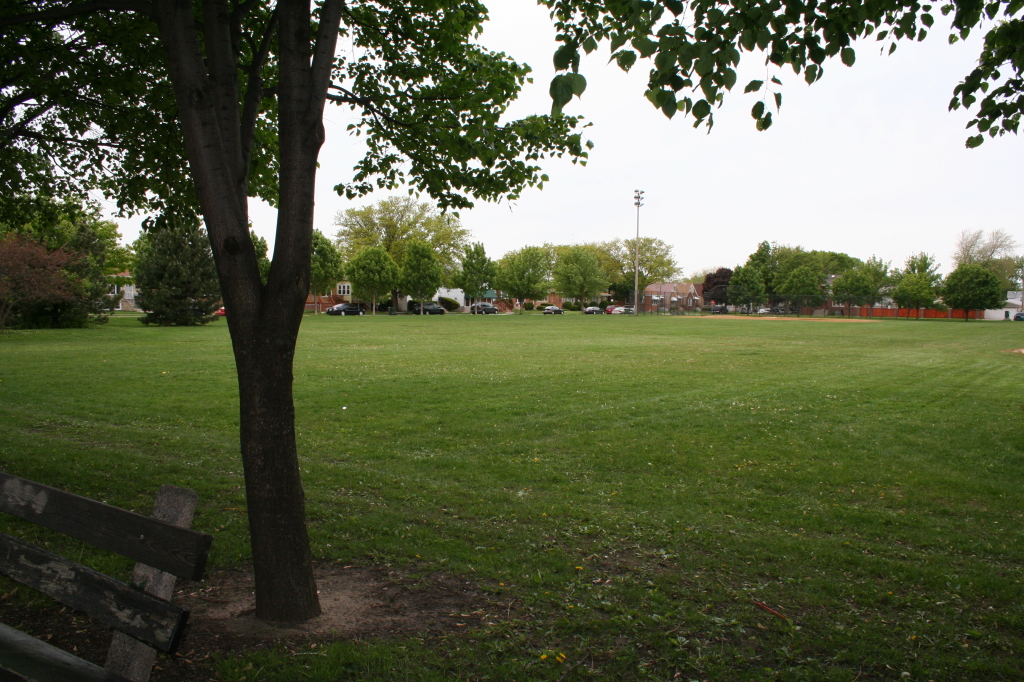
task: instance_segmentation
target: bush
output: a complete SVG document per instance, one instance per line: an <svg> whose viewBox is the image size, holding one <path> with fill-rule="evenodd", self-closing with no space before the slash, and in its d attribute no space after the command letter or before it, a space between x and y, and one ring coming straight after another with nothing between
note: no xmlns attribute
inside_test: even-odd
<svg viewBox="0 0 1024 682"><path fill-rule="evenodd" d="M523 304L523 309L527 311L531 311L535 309L535 305L533 301L528 301Z"/></svg>
<svg viewBox="0 0 1024 682"><path fill-rule="evenodd" d="M455 300L450 298L444 297L438 297L438 303L448 312L452 312L457 310L462 306Z"/></svg>
<svg viewBox="0 0 1024 682"><path fill-rule="evenodd" d="M564 302L562 306L563 309L569 311L577 311L581 310L580 304L573 302Z"/></svg>

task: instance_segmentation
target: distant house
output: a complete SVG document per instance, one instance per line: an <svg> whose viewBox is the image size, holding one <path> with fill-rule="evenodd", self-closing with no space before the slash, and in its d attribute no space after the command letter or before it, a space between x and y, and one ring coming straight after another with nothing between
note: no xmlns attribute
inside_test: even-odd
<svg viewBox="0 0 1024 682"><path fill-rule="evenodd" d="M689 283L667 282L655 282L648 285L644 290L640 308L645 312L668 312L686 310L695 310L701 307L702 299L696 285Z"/></svg>
<svg viewBox="0 0 1024 682"><path fill-rule="evenodd" d="M132 277L131 273L127 270L111 276L122 283L115 283L111 285L111 289L108 295L115 296L121 295L115 310L128 311L141 311L141 307L137 301L137 289L135 284L130 281Z"/></svg>

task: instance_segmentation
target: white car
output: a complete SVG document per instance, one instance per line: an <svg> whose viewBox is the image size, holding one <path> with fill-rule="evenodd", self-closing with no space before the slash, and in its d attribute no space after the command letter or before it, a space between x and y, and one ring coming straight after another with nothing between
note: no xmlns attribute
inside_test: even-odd
<svg viewBox="0 0 1024 682"><path fill-rule="evenodd" d="M759 309L758 308L757 314L761 315L764 314L769 314L771 313L771 309L767 307L763 307Z"/></svg>

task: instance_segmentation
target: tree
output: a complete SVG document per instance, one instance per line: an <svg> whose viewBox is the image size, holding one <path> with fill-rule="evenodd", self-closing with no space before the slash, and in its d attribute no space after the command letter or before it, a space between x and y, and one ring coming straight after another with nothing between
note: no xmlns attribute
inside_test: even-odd
<svg viewBox="0 0 1024 682"><path fill-rule="evenodd" d="M767 301L767 295L761 274L756 266L748 265L746 266L738 266L733 272L728 289L728 302L735 305L747 304L753 307Z"/></svg>
<svg viewBox="0 0 1024 682"><path fill-rule="evenodd" d="M858 271L863 274L869 285L867 304L872 307L880 301L891 286L893 281L890 272L891 263L872 256L859 267Z"/></svg>
<svg viewBox="0 0 1024 682"><path fill-rule="evenodd" d="M796 303L800 306L814 306L820 304L823 299L822 291L823 283L821 274L814 267L803 265L793 269L779 287L775 290L788 301Z"/></svg>
<svg viewBox="0 0 1024 682"><path fill-rule="evenodd" d="M382 247L375 246L362 249L348 264L346 270L347 277L353 288L353 293L360 298L371 300L372 314L376 315L377 299L393 291L399 284L401 273L397 265L391 257Z"/></svg>
<svg viewBox="0 0 1024 682"><path fill-rule="evenodd" d="M705 302L715 301L717 303L723 303L727 301L728 297L728 288L734 272L731 269L722 267L717 269L713 272L706 274L704 280L702 294Z"/></svg>
<svg viewBox="0 0 1024 682"><path fill-rule="evenodd" d="M661 239L649 237L641 237L638 243L636 239L615 240L601 244L614 264L616 273L610 278L617 286L617 290L622 290L628 283L628 291L632 292L635 280L634 272L637 255L639 256L639 289L642 293L651 282L672 280L679 272L679 268L672 256L672 247Z"/></svg>
<svg viewBox="0 0 1024 682"><path fill-rule="evenodd" d="M588 248L577 246L571 248L560 254L552 272L554 286L556 291L565 296L581 301L588 300L605 289L608 284L608 280L598 259Z"/></svg>
<svg viewBox="0 0 1024 682"><path fill-rule="evenodd" d="M463 290L465 297L475 299L480 297L486 292L495 276L496 266L487 256L482 242L463 246L463 255L461 261L461 269L455 281L456 285Z"/></svg>
<svg viewBox="0 0 1024 682"><path fill-rule="evenodd" d="M832 295L835 300L848 305L865 305L872 297L873 289L872 284L868 277L861 269L851 269L834 280L832 284Z"/></svg>
<svg viewBox="0 0 1024 682"><path fill-rule="evenodd" d="M992 230L986 236L983 230L963 230L958 236L952 256L954 266L973 263L988 266L994 261L1000 258L1012 256L1018 244L1011 234L1002 229Z"/></svg>
<svg viewBox="0 0 1024 682"><path fill-rule="evenodd" d="M48 303L75 300L75 284L63 270L73 259L72 255L62 250L47 251L46 247L23 236L10 234L0 239L0 333L4 331L5 323L15 306L28 302Z"/></svg>
<svg viewBox="0 0 1024 682"><path fill-rule="evenodd" d="M163 220L151 226L135 243L137 261L134 275L143 308L148 313L139 320L145 324L187 326L205 324L216 318L213 314L221 298L216 270L207 235L193 216L176 220Z"/></svg>
<svg viewBox="0 0 1024 682"><path fill-rule="evenodd" d="M1013 236L1003 229L990 230L987 235L981 230L963 230L959 236L952 255L954 266L971 263L982 265L990 270L1000 278L1002 288L1008 290L1015 287L1018 278L1016 274L1016 257L1013 251L1019 246Z"/></svg>
<svg viewBox="0 0 1024 682"><path fill-rule="evenodd" d="M314 189L325 102L332 101L357 110L356 128L369 143L352 179L335 188L350 198L408 182L444 207L467 208L475 200L516 199L523 188L543 183L537 159L567 154L578 161L588 154L573 117L538 117L510 121L502 114L527 78L528 69L474 43L487 12L481 4L439 9L435 3L350 6L339 0L292 0L246 2L170 0L17 0L0 6L0 56L19 67L5 72L5 94L21 88L1 111L18 111L22 159L34 168L53 158L85 183L100 186L126 211L163 206L180 214L198 207L208 232L226 306L239 383L241 446L255 578L256 616L270 620L301 622L320 613L313 574L295 439L292 358L310 278ZM267 284L263 284L248 228L247 197L260 196L279 209L275 249ZM55 177L50 168L29 178L13 165L11 154L0 157L1 175L44 184ZM32 128L32 120L60 121L60 141L45 148L39 140L54 140ZM47 86L54 95L33 119L33 91ZM337 52L341 32L358 50ZM56 55L53 67L37 55Z"/></svg>
<svg viewBox="0 0 1024 682"><path fill-rule="evenodd" d="M965 310L965 321L969 321L969 311L1001 308L1005 301L998 277L988 269L978 264L969 263L958 266L946 279L942 290L943 300L950 308Z"/></svg>
<svg viewBox="0 0 1024 682"><path fill-rule="evenodd" d="M428 243L420 240L410 240L405 248L405 260L402 268L400 281L403 289L420 302L419 314L424 314L423 302L433 296L442 283L443 275L443 268L432 248Z"/></svg>
<svg viewBox="0 0 1024 682"><path fill-rule="evenodd" d="M268 245L266 240L250 229L250 236L256 255L261 280L265 286L268 280L271 263L268 257Z"/></svg>
<svg viewBox="0 0 1024 682"><path fill-rule="evenodd" d="M936 288L925 273L910 273L903 276L893 290L892 297L898 307L911 308L934 308L937 294Z"/></svg>
<svg viewBox="0 0 1024 682"><path fill-rule="evenodd" d="M735 86L742 52L758 52L774 67L788 65L810 85L824 76L823 62L838 55L844 65L852 66L857 58L852 42L873 35L893 52L899 40L924 40L934 22L933 6L907 0L885 0L876 3L844 2L809 5L801 0L739 2L715 0L695 0L687 4L673 0L654 0L641 11L626 11L620 4L599 0L541 0L551 9L560 43L553 58L557 73L551 83L552 111L557 112L586 86L580 70L580 51L593 52L602 40L610 42L613 60L627 72L640 57L652 59L645 97L669 118L680 112L694 120L694 126L713 126L713 109L723 104L725 94ZM943 14L953 13L951 43L965 37L983 21L998 19L988 33L978 65L955 89L950 109L977 106L975 117L968 125L979 132L966 141L968 148L980 145L985 137L1017 132L1024 103L1024 20L1016 16L1021 8L1017 0L997 0L989 4L958 2L940 7ZM768 80L752 80L744 88L744 93L757 93L751 114L759 131L772 126L771 100L777 112L782 103L781 80L774 75Z"/></svg>
<svg viewBox="0 0 1024 682"><path fill-rule="evenodd" d="M310 273L310 291L314 296L314 301L318 312L321 296L334 287L337 282L343 277L343 266L340 254L334 243L325 236L317 229L313 234Z"/></svg>
<svg viewBox="0 0 1024 682"><path fill-rule="evenodd" d="M519 250L508 253L498 262L495 284L498 289L521 302L527 299L539 300L545 298L549 292L548 281L552 265L549 251L540 247L525 247Z"/></svg>
<svg viewBox="0 0 1024 682"><path fill-rule="evenodd" d="M110 294L112 285L126 282L124 278L118 279L115 275L131 268L134 258L131 250L118 244L119 234L115 223L100 219L98 205L75 197L59 199L43 196L15 196L0 198L0 234L19 234L44 245L50 251L61 250L73 255L65 268L74 286L74 296L58 300L25 300L14 308L11 321L19 327L70 328L105 322L120 296Z"/></svg>

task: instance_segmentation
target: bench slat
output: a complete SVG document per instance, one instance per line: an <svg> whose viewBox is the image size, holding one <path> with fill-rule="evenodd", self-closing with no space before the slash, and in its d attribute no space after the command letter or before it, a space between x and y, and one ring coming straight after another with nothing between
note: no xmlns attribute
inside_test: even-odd
<svg viewBox="0 0 1024 682"><path fill-rule="evenodd" d="M94 618L99 621L167 653L174 653L188 617L188 611L80 564L66 559L0 532L0 573L26 585Z"/></svg>
<svg viewBox="0 0 1024 682"><path fill-rule="evenodd" d="M128 682L126 679L40 640L0 623L0 666L8 667L12 671L5 671L0 667L0 680L39 680L49 682Z"/></svg>
<svg viewBox="0 0 1024 682"><path fill-rule="evenodd" d="M202 579L212 540L210 535L184 528L9 474L0 471L0 510L180 577L195 580Z"/></svg>

